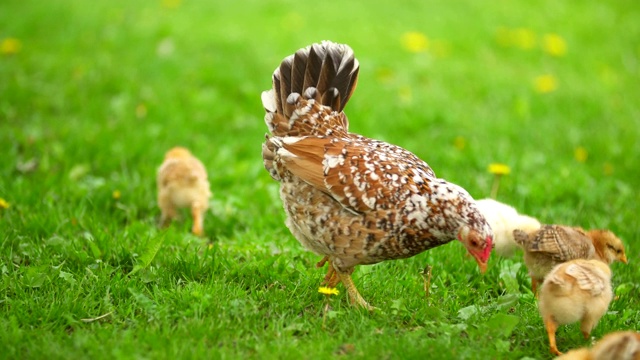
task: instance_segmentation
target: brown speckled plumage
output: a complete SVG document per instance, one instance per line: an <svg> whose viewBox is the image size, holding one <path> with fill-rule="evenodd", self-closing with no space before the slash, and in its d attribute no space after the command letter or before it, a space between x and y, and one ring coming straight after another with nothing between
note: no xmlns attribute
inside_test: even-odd
<svg viewBox="0 0 640 360"><path fill-rule="evenodd" d="M384 260L406 258L459 238L482 267L486 266L492 239L491 229L477 209L473 200L463 188L438 178L426 163L410 152L400 147L348 132L348 120L342 110L355 89L359 66L349 46L324 42L300 50L283 61L273 74L273 89L263 93L262 99L266 112L265 121L271 133L263 145L263 158L265 166L273 178L281 183L280 193L287 216L287 224L293 235L308 249L327 258L334 270L349 292L351 300L369 308L354 288L350 290L348 277L356 265L377 263Z"/></svg>

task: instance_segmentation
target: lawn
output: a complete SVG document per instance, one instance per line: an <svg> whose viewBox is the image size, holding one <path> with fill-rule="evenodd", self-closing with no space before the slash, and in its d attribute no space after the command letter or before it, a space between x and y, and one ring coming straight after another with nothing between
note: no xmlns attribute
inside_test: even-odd
<svg viewBox="0 0 640 360"><path fill-rule="evenodd" d="M325 270L314 268L319 257L303 250L285 226L277 185L263 168L260 151L266 130L259 93L271 86L271 74L282 58L299 48L324 39L351 44L361 64L359 86L346 109L352 131L403 146L427 161L439 176L465 187L475 198L489 197L494 176L486 170L491 163L508 164L512 173L502 178L497 198L544 222L612 229L625 242L630 265L612 264L615 299L592 335L594 340L613 330L637 329L640 322L639 290L640 182L640 9L635 0L585 1L408 1L396 6L377 0L362 4L332 0L320 2L238 0L84 1L44 2L5 0L0 3L0 329L0 359L146 358L285 359L352 358L380 359L443 358L549 359L548 344L521 254L509 260L493 256L484 276L457 241L409 259L359 267L353 277L363 296L381 310L371 313L350 306L345 293L328 297L317 292ZM189 216L165 230L157 229L155 174L166 150L176 145L188 146L206 165L214 195L205 220L206 238L191 236ZM558 346L562 350L589 345L575 324L558 330ZM434 267L427 298L422 271L427 265Z"/></svg>

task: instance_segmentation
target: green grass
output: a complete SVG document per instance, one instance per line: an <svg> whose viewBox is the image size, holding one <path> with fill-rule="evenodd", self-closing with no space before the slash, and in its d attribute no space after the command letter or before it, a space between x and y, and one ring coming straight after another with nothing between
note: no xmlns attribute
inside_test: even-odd
<svg viewBox="0 0 640 360"><path fill-rule="evenodd" d="M328 39L351 44L362 66L359 87L347 108L352 131L401 145L427 161L438 175L463 186L476 198L488 197L493 177L485 170L492 161L508 164L513 172L502 180L499 199L545 222L613 229L626 243L630 265L614 264L614 287L618 296L592 335L596 338L616 329L637 329L640 318L639 222L640 148L640 8L634 0L536 2L412 1L397 5L375 0L363 5L332 0L305 4L293 1L96 1L38 2L7 0L0 2L0 40L13 37L21 42L20 52L0 56L0 197L11 205L0 211L0 358L331 358L549 358L547 340L521 259L492 259L484 277L456 242L405 260L357 268L354 279L364 297L382 310L372 314L349 306L345 293L327 299L316 291L325 273L314 266L319 257L304 251L287 230L276 184L262 168L259 148L266 131L259 93L270 86L270 74L283 57L312 42ZM214 197L205 221L206 240L189 235L190 221L176 223L166 231L156 229L155 173L168 147L185 144L207 165ZM528 28L536 40L531 49L499 43L499 33ZM430 40L426 53L406 52L400 40L407 31L423 32ZM558 330L560 350L588 345L575 325ZM567 43L566 55L554 58L540 47L546 33L559 34ZM547 74L557 78L557 90L541 95L532 86L535 77ZM434 266L430 297L425 299L420 271L428 264ZM589 156L579 163L573 153L582 146Z"/></svg>

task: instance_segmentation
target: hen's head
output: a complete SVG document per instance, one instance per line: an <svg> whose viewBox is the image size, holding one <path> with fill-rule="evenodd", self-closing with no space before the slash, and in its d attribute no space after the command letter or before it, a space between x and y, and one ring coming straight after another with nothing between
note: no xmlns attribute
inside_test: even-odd
<svg viewBox="0 0 640 360"><path fill-rule="evenodd" d="M432 187L436 190L434 197L438 198L444 209L445 216L448 216L447 222L451 225L456 224L449 228L448 236L455 236L465 247L469 253L477 262L481 272L485 272L487 267L487 263L494 245L493 244L494 235L491 226L480 210L475 201L465 189L455 184L443 181Z"/></svg>
<svg viewBox="0 0 640 360"><path fill-rule="evenodd" d="M460 229L458 233L458 239L463 243L467 250L474 258L478 264L480 270L484 273L487 267L487 263L493 247L493 234L490 228L488 225L478 228L470 226L465 226Z"/></svg>

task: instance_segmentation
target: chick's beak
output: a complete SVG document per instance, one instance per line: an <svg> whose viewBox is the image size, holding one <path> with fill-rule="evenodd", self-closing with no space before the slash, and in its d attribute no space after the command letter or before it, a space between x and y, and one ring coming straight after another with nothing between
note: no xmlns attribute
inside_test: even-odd
<svg viewBox="0 0 640 360"><path fill-rule="evenodd" d="M623 255L621 259L619 260L622 262L626 264L628 264L628 260L626 256L627 255Z"/></svg>

